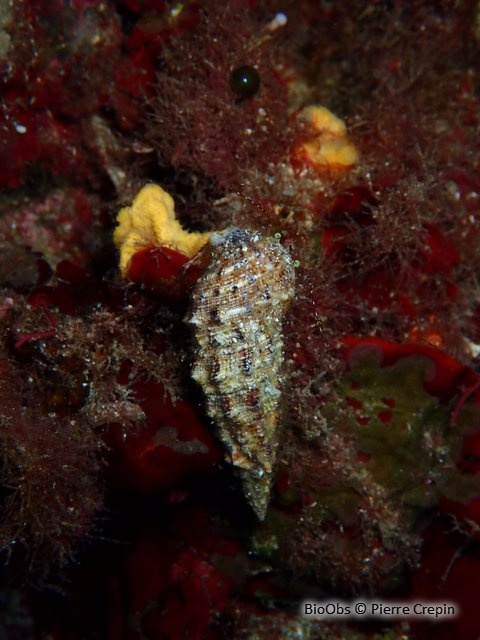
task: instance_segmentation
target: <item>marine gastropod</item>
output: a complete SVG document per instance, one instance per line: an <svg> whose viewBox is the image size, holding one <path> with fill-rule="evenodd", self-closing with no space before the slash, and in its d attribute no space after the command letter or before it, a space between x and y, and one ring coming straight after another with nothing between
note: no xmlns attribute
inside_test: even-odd
<svg viewBox="0 0 480 640"><path fill-rule="evenodd" d="M206 397L208 413L215 422L221 439L226 448L229 461L236 467L241 478L245 495L259 518L264 519L269 500L272 471L276 456L284 353L282 323L286 309L294 293L294 266L290 255L277 239L264 236L255 231L237 228L229 228L221 232L212 233L203 251L210 251L209 265L198 281L192 297L192 311L187 320L193 325L197 346L191 375L202 387Z"/></svg>

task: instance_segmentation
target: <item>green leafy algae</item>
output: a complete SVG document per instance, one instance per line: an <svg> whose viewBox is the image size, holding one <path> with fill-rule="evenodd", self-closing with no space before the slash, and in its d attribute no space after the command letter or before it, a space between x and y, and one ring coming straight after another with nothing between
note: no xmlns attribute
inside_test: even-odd
<svg viewBox="0 0 480 640"><path fill-rule="evenodd" d="M368 477L386 489L392 497L397 497L405 505L421 508L433 507L441 496L448 495L464 500L480 490L479 481L472 476L464 476L456 466L464 432L473 426L469 418L478 418L477 412L463 411L457 424L451 426L450 419L456 400L445 403L425 389L425 382L430 379L436 363L425 356L408 356L384 368L373 358L365 354L343 378L336 391L337 395L347 406L345 412L326 408L330 429L340 429L347 437L351 437L359 454L359 460L351 476L354 485ZM326 506L330 503L329 495L325 495Z"/></svg>

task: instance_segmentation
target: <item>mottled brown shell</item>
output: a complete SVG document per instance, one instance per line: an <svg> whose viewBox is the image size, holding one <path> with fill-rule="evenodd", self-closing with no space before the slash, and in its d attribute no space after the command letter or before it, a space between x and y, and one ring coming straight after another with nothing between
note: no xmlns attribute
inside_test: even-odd
<svg viewBox="0 0 480 640"><path fill-rule="evenodd" d="M208 413L216 424L220 438L225 445L229 460L238 470L242 478L245 495L260 519L264 519L269 499L272 469L275 460L279 419L279 403L282 385L282 366L284 357L282 323L286 308L294 293L294 269L291 257L276 239L263 236L257 232L231 227L224 232L212 234L206 249L211 255L209 265L199 281L193 294L192 312L188 320L194 327L198 346L191 375L201 385L206 396Z"/></svg>

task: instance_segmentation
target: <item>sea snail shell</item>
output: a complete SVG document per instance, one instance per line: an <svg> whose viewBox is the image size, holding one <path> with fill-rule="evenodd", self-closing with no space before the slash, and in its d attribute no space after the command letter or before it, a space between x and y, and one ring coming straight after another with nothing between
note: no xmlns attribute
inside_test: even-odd
<svg viewBox="0 0 480 640"><path fill-rule="evenodd" d="M222 232L213 233L203 251L210 251L210 263L198 281L193 294L191 315L186 320L193 325L197 346L192 372L192 376L202 387L206 397L208 414L215 421L219 436L227 450L227 458L238 471L246 497L259 519L264 519L269 501L272 471L276 455L282 382L283 348L282 320L288 305L294 294L294 267L292 259L276 238L266 237L255 231L237 228L229 228Z"/></svg>

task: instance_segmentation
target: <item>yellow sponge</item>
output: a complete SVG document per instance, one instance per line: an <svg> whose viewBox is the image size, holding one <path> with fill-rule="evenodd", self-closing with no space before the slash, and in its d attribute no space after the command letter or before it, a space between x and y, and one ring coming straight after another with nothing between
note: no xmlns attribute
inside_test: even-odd
<svg viewBox="0 0 480 640"><path fill-rule="evenodd" d="M299 119L305 120L312 128L312 137L298 146L297 153L306 162L320 168L348 168L356 164L359 158L358 150L348 138L345 123L326 108L319 105L312 105L303 109L298 115Z"/></svg>
<svg viewBox="0 0 480 640"><path fill-rule="evenodd" d="M189 257L193 257L208 241L210 233L189 232L184 230L176 218L173 198L157 184L148 184L140 190L129 207L122 208L118 214L117 219L118 225L114 231L113 240L120 253L119 265L122 276L126 277L129 262L132 256L141 249L152 246L164 246L184 254Z"/></svg>

